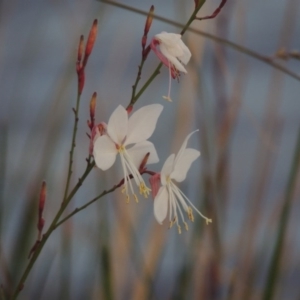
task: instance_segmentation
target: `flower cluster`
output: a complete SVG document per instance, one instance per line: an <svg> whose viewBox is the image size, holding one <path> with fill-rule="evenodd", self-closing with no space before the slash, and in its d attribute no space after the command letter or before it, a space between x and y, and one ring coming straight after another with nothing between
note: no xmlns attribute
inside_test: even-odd
<svg viewBox="0 0 300 300"><path fill-rule="evenodd" d="M91 130L90 155L94 157L95 165L104 172L113 166L118 155L123 171L123 186L122 190L128 203L132 197L138 203L138 197L135 191L136 187L141 195L147 198L152 190L154 201L154 214L157 221L161 224L169 212L170 228L176 223L179 233L181 233L180 218L187 231L188 227L184 214L185 212L189 221L194 221L193 209L209 223L212 220L204 216L178 187L175 182L181 182L185 179L192 164L201 154L197 149L187 148L188 140L196 131L189 134L184 141L177 155L172 154L168 157L159 173L147 170L146 165L157 163L159 160L154 144L148 140L152 135L156 127L158 119L164 107L160 104L147 105L131 113L134 105L129 105L127 109L120 105L114 110L107 123L102 122L91 127L93 123L95 105L91 100L91 119L88 123ZM146 47L147 34L149 29L146 25L142 43L142 55L145 60L151 48L161 61L169 70L169 92L165 99L172 101L170 97L171 79L178 79L181 73L188 73L182 64L187 64L191 56L190 49L182 42L180 34L163 32L154 36L151 41L150 45ZM147 186L143 178L143 174L151 175L149 180L151 188Z"/></svg>

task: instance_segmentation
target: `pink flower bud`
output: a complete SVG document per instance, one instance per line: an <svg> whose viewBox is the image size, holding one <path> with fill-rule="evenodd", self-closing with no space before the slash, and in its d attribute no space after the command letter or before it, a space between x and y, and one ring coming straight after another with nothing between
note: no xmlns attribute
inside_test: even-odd
<svg viewBox="0 0 300 300"><path fill-rule="evenodd" d="M148 33L152 24L154 13L154 6L152 5L149 11L146 21L144 31L144 36L147 36Z"/></svg>
<svg viewBox="0 0 300 300"><path fill-rule="evenodd" d="M81 34L78 48L77 63L77 73L81 67L80 65L81 63L83 53L84 43L84 36L82 35Z"/></svg>
<svg viewBox="0 0 300 300"><path fill-rule="evenodd" d="M92 51L95 43L98 29L98 22L96 18L94 21L91 29L87 40L85 52L84 57L83 66L84 68L87 62L88 58Z"/></svg>
<svg viewBox="0 0 300 300"><path fill-rule="evenodd" d="M92 122L92 124L95 116L96 101L97 95L97 94L98 93L94 92L91 99L90 104L90 117Z"/></svg>
<svg viewBox="0 0 300 300"><path fill-rule="evenodd" d="M41 215L44 209L45 202L46 198L46 183L47 182L43 181L40 193L39 202L39 214Z"/></svg>

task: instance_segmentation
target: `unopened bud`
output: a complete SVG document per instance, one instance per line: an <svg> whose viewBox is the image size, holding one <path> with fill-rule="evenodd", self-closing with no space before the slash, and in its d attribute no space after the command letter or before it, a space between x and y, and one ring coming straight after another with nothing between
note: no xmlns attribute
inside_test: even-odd
<svg viewBox="0 0 300 300"><path fill-rule="evenodd" d="M144 170L150 155L150 152L148 152L144 157L139 167L139 171L142 172Z"/></svg>
<svg viewBox="0 0 300 300"><path fill-rule="evenodd" d="M144 35L147 35L149 31L152 24L154 13L154 6L152 5L149 11L145 25L144 31Z"/></svg>
<svg viewBox="0 0 300 300"><path fill-rule="evenodd" d="M98 93L94 92L91 99L90 104L90 114L91 120L93 120L95 115L96 102L97 94Z"/></svg>
<svg viewBox="0 0 300 300"><path fill-rule="evenodd" d="M80 65L82 59L84 44L84 36L82 35L81 34L78 48L77 63L77 72L79 71Z"/></svg>
<svg viewBox="0 0 300 300"><path fill-rule="evenodd" d="M85 79L85 75L83 67L78 73L78 94L80 95L82 94L83 86L84 88Z"/></svg>
<svg viewBox="0 0 300 300"><path fill-rule="evenodd" d="M147 41L147 36L149 31L152 24L154 13L154 6L152 5L149 11L146 21L144 29L144 34L142 38L142 48L144 49L146 45Z"/></svg>
<svg viewBox="0 0 300 300"><path fill-rule="evenodd" d="M40 193L39 202L39 214L43 214L41 213L43 212L46 198L46 183L47 182L43 181Z"/></svg>
<svg viewBox="0 0 300 300"><path fill-rule="evenodd" d="M96 40L97 33L98 29L98 22L96 18L94 21L88 37L85 51L84 66L86 65L87 59L88 57L91 53Z"/></svg>

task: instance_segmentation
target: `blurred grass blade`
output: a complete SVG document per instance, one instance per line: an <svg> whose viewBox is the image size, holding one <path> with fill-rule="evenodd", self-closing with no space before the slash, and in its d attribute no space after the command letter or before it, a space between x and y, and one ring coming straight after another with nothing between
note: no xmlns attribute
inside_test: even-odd
<svg viewBox="0 0 300 300"><path fill-rule="evenodd" d="M274 294L276 283L279 273L280 259L282 255L284 244L284 240L288 222L293 195L294 190L296 185L297 175L299 170L300 160L300 127L298 133L298 138L295 150L294 157L292 162L290 175L287 186L285 196L284 204L281 213L280 217L277 237L273 254L271 260L270 266L268 271L266 285L263 300L271 300Z"/></svg>

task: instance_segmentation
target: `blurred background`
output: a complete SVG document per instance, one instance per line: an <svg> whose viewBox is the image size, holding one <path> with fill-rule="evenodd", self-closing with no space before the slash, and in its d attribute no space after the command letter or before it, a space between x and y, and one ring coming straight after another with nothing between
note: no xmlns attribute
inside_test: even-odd
<svg viewBox="0 0 300 300"><path fill-rule="evenodd" d="M68 220L52 234L31 272L20 295L20 299L142 299L299 299L300 258L299 213L300 178L297 174L300 147L297 143L300 125L300 81L271 66L276 63L300 75L300 61L295 59L282 60L274 55L280 50L300 50L300 3L296 0L269 0L260 1L229 1L216 19L194 22L191 27L202 32L186 32L183 39L191 49L192 58L187 67L188 74L172 84L172 104L162 99L168 88L168 69L164 68L136 104L136 108L152 103L163 103L164 109L151 140L156 146L161 161L148 169L159 172L169 153L176 153L186 135L197 128L200 133L193 136L189 145L200 150L202 155L193 165L185 181L178 186L204 214L214 220L208 225L195 213L195 223L189 225L190 230L179 235L176 228L168 229L168 221L159 226L154 218L152 198L126 204L120 189L106 196ZM184 25L194 10L194 1L122 0L118 2L132 8L120 8L109 1L0 1L0 81L1 89L0 112L0 281L2 298L6 299L14 289L27 263L27 256L37 237L38 198L42 180L47 181L47 198L44 214L46 231L60 206L65 186L74 117L72 110L76 102L77 82L75 67L79 37L82 33L87 38L93 19L98 18L99 29L96 43L86 69L86 82L82 97L73 173L71 185L75 185L85 168L89 143L86 121L89 117L89 101L94 91L98 93L96 113L97 122L106 121L119 104L128 106L141 55L141 46L145 17L133 8L147 12L153 3L155 14ZM121 181L120 164L105 172L95 168L68 207L68 213ZM163 21L154 20L148 38L162 31L180 32L181 28ZM158 58L151 52L143 69L141 85L147 80L158 64ZM210 15L220 3L216 0L206 2L198 16ZM215 40L214 35L256 52L256 58L220 40ZM202 33L211 33L210 39Z"/></svg>

